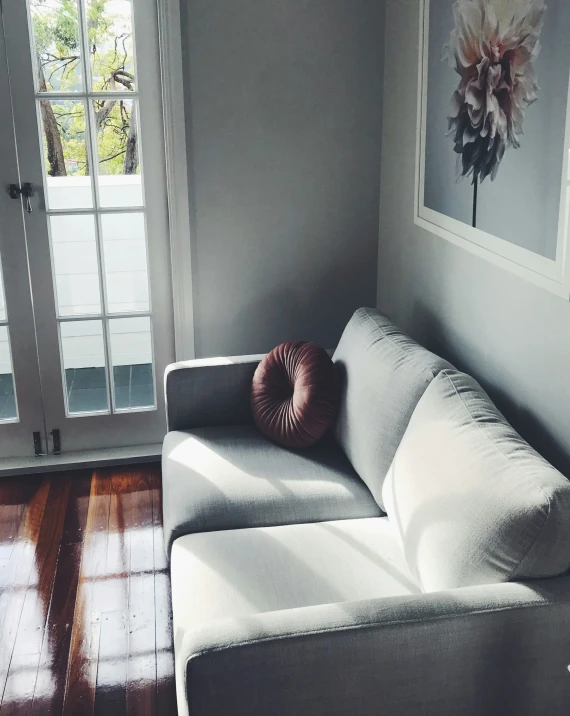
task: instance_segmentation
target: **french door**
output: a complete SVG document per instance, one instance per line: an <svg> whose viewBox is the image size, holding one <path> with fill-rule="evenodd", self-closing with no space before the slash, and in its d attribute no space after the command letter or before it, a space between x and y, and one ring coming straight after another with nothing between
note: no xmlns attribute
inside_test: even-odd
<svg viewBox="0 0 570 716"><path fill-rule="evenodd" d="M0 149L7 160L0 168L3 190L0 202L0 256L3 266L4 290L0 295L0 457L34 455L33 432L41 434L40 452L75 451L159 443L165 431L165 408L161 384L165 366L173 360L174 348L165 169L156 2L152 0L1 0L4 36L7 73L0 71L2 135ZM2 409L3 379L11 396Z"/></svg>

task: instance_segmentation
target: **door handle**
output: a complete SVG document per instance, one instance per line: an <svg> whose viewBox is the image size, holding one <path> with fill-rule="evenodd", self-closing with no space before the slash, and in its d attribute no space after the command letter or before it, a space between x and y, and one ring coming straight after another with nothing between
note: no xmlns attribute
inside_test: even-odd
<svg viewBox="0 0 570 716"><path fill-rule="evenodd" d="M32 208L30 199L33 195L33 185L28 182L20 186L16 184L10 184L8 190L9 196L13 199L17 199L21 196L26 199L26 209L27 213L32 214Z"/></svg>

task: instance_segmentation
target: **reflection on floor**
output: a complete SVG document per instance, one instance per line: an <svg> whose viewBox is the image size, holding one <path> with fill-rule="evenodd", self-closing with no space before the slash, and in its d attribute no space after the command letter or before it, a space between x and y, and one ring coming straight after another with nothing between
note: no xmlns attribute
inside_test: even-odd
<svg viewBox="0 0 570 716"><path fill-rule="evenodd" d="M0 714L83 716L139 714L150 716L176 716L169 574L163 543L160 467L156 464L111 469L70 472L41 476L29 475L0 480Z"/></svg>
<svg viewBox="0 0 570 716"><path fill-rule="evenodd" d="M91 368L67 369L66 374L69 408L70 413L98 411L108 410L108 400L106 386L105 369L101 367ZM113 377L115 389L115 409L126 409L152 406L154 402L152 364L114 366Z"/></svg>
<svg viewBox="0 0 570 716"><path fill-rule="evenodd" d="M12 419L17 417L16 407L15 402L14 387L12 374L0 374L0 420L5 420Z"/></svg>

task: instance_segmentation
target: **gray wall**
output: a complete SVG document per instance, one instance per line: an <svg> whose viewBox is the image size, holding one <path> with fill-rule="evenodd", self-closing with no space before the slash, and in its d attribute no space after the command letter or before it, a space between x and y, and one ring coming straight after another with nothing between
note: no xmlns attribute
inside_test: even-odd
<svg viewBox="0 0 570 716"><path fill-rule="evenodd" d="M186 75L186 101L193 225L192 237L196 350L198 356L263 352L286 340L303 337L333 347L354 308L375 303L382 106L383 0L183 0L182 20Z"/></svg>
<svg viewBox="0 0 570 716"><path fill-rule="evenodd" d="M483 383L502 410L524 437L570 477L570 303L517 277L414 225L413 220L419 16L419 0L386 0L386 58L398 58L386 64L384 98L385 103L381 187L378 296L378 306L421 342L472 374Z"/></svg>

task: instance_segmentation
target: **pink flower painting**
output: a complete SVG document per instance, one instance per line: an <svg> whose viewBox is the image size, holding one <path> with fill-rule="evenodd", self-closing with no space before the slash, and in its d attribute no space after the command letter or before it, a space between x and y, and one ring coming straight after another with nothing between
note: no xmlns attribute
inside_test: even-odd
<svg viewBox="0 0 570 716"><path fill-rule="evenodd" d="M471 177L476 190L477 184L489 176L494 181L507 148L519 149L526 109L538 99L539 89L535 68L535 61L540 51L540 38L546 6L544 0L457 0L453 6L455 27L444 49L444 57L461 78L452 98L452 109L449 118L449 135L453 138L457 161L457 177Z"/></svg>

